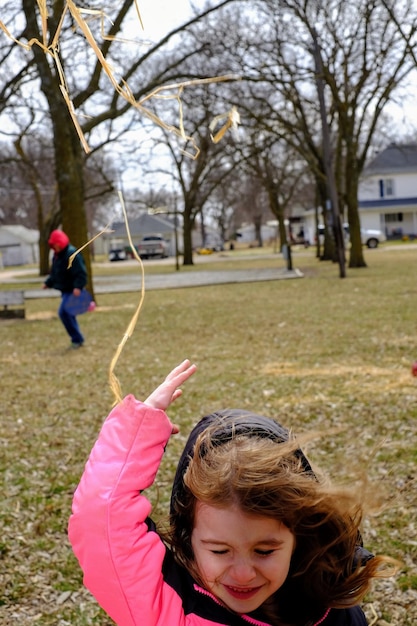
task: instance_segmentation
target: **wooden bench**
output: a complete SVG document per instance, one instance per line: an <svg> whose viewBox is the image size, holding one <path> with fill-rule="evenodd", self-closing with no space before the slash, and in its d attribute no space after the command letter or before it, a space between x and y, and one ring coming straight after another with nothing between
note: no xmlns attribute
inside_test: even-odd
<svg viewBox="0 0 417 626"><path fill-rule="evenodd" d="M0 291L0 307L4 307L0 311L0 318L4 318L8 319L15 318L25 318L25 306L24 291L20 290L6 290L4 291Z"/></svg>

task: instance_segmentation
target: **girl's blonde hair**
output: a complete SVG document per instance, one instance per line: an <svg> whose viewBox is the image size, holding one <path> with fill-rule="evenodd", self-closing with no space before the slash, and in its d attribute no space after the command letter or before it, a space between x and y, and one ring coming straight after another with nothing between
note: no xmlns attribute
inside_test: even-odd
<svg viewBox="0 0 417 626"><path fill-rule="evenodd" d="M296 441L288 434L285 441L256 430L251 432L249 423L245 433L229 425L227 435L219 437L219 423L206 427L197 437L192 452L187 459L179 496L172 499L169 542L178 560L198 579L191 543L191 536L194 525L195 507L197 501L220 507L236 505L245 513L272 518L283 523L295 536L296 544L287 580L268 603L267 613L271 613L276 624L304 624L307 618L328 607L345 608L358 604L368 591L372 579L392 576L398 563L388 557L374 556L362 548L360 530L362 515L362 505L352 490L332 487L327 481L318 479Z"/></svg>

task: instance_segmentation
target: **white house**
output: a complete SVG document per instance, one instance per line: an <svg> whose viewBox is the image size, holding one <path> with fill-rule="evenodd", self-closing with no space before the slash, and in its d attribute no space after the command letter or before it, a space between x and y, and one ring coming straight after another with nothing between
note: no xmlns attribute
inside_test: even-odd
<svg viewBox="0 0 417 626"><path fill-rule="evenodd" d="M406 236L413 238L417 237L417 144L391 144L370 161L364 170L359 184L358 195L359 212L361 228L382 231L389 239L400 238ZM314 241L315 233L315 210L307 210L303 216L306 235L310 242ZM320 222L322 218L322 212L320 208L319 213Z"/></svg>
<svg viewBox="0 0 417 626"><path fill-rule="evenodd" d="M417 144L390 144L371 161L364 171L360 182L358 195L361 226L365 228L379 228L390 238L406 236L417 237Z"/></svg>
<svg viewBox="0 0 417 626"><path fill-rule="evenodd" d="M0 228L0 267L30 264L37 264L39 261L39 231L30 229L22 225L2 225Z"/></svg>

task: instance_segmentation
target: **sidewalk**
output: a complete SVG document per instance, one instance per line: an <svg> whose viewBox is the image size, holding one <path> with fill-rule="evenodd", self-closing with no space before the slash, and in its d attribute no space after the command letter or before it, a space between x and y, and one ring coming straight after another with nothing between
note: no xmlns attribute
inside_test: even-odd
<svg viewBox="0 0 417 626"><path fill-rule="evenodd" d="M199 261L206 265L207 269L200 269L193 271L178 271L168 274L147 274L145 264L145 290L169 289L240 283L302 278L303 274L298 269L288 270L282 267L271 268L216 270L209 269L210 259L205 258ZM34 283L34 288L25 289L24 293L25 299L35 299L57 297L59 292L49 289L41 289L42 280L39 276L37 269L14 268L10 270L5 269L0 271L0 283L6 284L12 282L17 290L19 281L25 284ZM108 276L93 276L95 294L120 293L141 290L141 274L139 269L137 273ZM158 262L165 265L164 260ZM172 263L172 259L165 261Z"/></svg>

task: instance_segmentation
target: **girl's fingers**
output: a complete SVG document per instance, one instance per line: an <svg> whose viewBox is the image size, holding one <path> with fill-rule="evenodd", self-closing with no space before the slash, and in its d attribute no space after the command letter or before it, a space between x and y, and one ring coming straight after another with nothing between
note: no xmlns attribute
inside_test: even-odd
<svg viewBox="0 0 417 626"><path fill-rule="evenodd" d="M170 372L166 378L166 380L170 380L182 374L190 365L190 361L187 359L177 366Z"/></svg>
<svg viewBox="0 0 417 626"><path fill-rule="evenodd" d="M172 371L167 377L166 381L176 386L180 386L184 382L196 371L196 364L190 364L190 360L186 360Z"/></svg>
<svg viewBox="0 0 417 626"><path fill-rule="evenodd" d="M181 389L177 389L173 392L172 397L172 401L174 401L182 395L182 391Z"/></svg>
<svg viewBox="0 0 417 626"><path fill-rule="evenodd" d="M144 403L159 409L166 410L170 404L182 395L181 385L196 371L196 366L186 359L169 373L163 383L148 396Z"/></svg>

